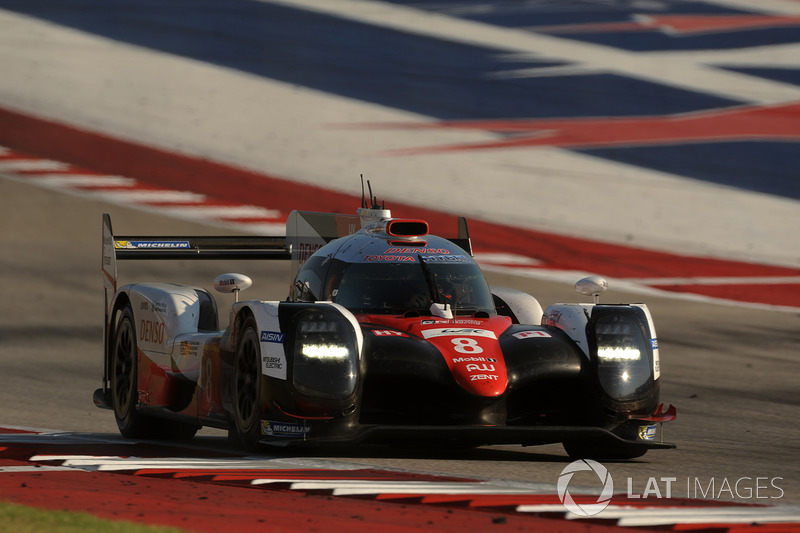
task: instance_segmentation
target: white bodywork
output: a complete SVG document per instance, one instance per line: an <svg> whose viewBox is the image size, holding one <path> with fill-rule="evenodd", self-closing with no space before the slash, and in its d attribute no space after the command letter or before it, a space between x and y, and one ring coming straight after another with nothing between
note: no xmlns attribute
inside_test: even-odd
<svg viewBox="0 0 800 533"><path fill-rule="evenodd" d="M205 344L218 341L223 331L202 332L198 330L201 301L196 288L180 285L156 283L128 284L119 291L127 293L134 311L138 347L158 365L169 367L195 382L199 382ZM255 319L260 338L262 369L262 375L287 380L287 359L284 348L287 333L280 328L279 311L280 301L263 301L253 300L235 303L232 308L232 314L236 315L244 308L248 308ZM351 323L355 332L360 355L363 345L363 337L360 326L352 313L340 305L327 301L315 302L315 305L334 308ZM225 346L232 352L236 346ZM226 337L228 342L234 341L233 337Z"/></svg>
<svg viewBox="0 0 800 533"><path fill-rule="evenodd" d="M520 324L533 325L537 325L541 324L543 313L542 307L536 298L527 293L514 289L503 287L491 287L492 294L497 296L502 299L514 314L518 320Z"/></svg>
<svg viewBox="0 0 800 533"><path fill-rule="evenodd" d="M172 353L176 336L187 333L197 332L200 316L200 299L195 288L179 285L155 283L125 285L122 290L128 293L136 319L137 341L140 348L145 352Z"/></svg>
<svg viewBox="0 0 800 533"><path fill-rule="evenodd" d="M134 312L136 337L138 348L156 364L164 368L170 368L192 382L203 383L202 376L203 368L202 361L207 345L215 344L220 336L220 331L202 332L198 330L201 301L196 288L174 284L145 283L126 285L119 290L127 294Z"/></svg>

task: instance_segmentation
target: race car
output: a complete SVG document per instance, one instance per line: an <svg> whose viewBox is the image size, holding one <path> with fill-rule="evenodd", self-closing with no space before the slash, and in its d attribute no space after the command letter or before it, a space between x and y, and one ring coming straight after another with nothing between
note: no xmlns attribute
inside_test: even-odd
<svg viewBox="0 0 800 533"><path fill-rule="evenodd" d="M496 444L538 445L561 442L572 457L635 458L652 449L675 447L661 440L661 424L675 418L675 408L659 402L660 372L657 337L649 310L644 304L599 304L598 299L608 284L597 276L578 281L576 289L594 298L593 303L557 303L544 310L533 296L513 289L490 286L473 257L466 221L460 217L455 238L433 236L424 220L396 218L371 193L354 215L292 211L283 237L114 236L109 215L103 215L103 265L105 304L104 369L102 387L93 393L96 406L113 410L120 432L124 437L189 439L203 426L227 429L231 440L250 452L261 445L333 445L365 442L466 447ZM227 327L219 329L216 299L204 288L153 282L116 285L118 260L247 259L292 261L290 292L282 301L239 300L253 280L242 273L223 273L213 281L216 291L235 294Z"/></svg>

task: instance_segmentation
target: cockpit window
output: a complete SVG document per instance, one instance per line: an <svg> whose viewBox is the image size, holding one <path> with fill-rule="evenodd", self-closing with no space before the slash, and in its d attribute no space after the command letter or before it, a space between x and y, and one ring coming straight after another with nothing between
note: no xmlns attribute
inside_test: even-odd
<svg viewBox="0 0 800 533"><path fill-rule="evenodd" d="M427 277L422 264L418 261L398 263L347 263L336 261L329 271L327 287L330 299L356 313L399 314L414 310L426 316L434 299L442 303L449 303L456 314L472 314L481 311L491 314L495 312L491 293L483 275L477 265L471 262L455 263L425 263L431 275Z"/></svg>

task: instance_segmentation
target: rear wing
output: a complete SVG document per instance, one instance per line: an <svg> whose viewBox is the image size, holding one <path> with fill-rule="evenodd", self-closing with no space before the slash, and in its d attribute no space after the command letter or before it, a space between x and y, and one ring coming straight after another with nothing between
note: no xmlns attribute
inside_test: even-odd
<svg viewBox="0 0 800 533"><path fill-rule="evenodd" d="M284 236L261 237L257 236L114 236L110 216L107 212L103 217L102 266L104 281L104 288L116 291L117 285L117 260L165 260L188 259L218 260L231 259L278 259L287 260L291 258L291 251Z"/></svg>
<svg viewBox="0 0 800 533"><path fill-rule="evenodd" d="M117 291L117 260L174 260L181 259L204 260L239 260L243 259L264 260L291 260L293 276L304 262L316 251L332 240L355 233L366 223L364 213L360 216L300 211L292 211L287 219L285 236L147 236L136 235L114 236L109 213L103 214L102 267L105 289ZM448 239L472 255L472 249L466 219L459 216L457 237Z"/></svg>

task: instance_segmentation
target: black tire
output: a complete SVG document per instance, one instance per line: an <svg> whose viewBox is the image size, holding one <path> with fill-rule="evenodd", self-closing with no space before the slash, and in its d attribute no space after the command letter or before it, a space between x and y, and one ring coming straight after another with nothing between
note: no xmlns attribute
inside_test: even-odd
<svg viewBox="0 0 800 533"><path fill-rule="evenodd" d="M116 421L121 434L128 438L158 438L174 440L190 440L200 428L195 424L156 418L139 413L136 408L138 401L138 349L134 315L130 305L126 305L122 310L120 319L116 326L110 350L112 399Z"/></svg>
<svg viewBox="0 0 800 533"><path fill-rule="evenodd" d="M639 446L622 444L611 445L604 443L601 444L589 441L568 441L563 443L564 449L571 458L578 459L613 460L621 460L634 459L643 456L647 452L647 448L643 446Z"/></svg>
<svg viewBox="0 0 800 533"><path fill-rule="evenodd" d="M156 420L138 413L136 407L138 400L138 349L134 315L130 305L126 305L122 310L120 319L115 328L110 348L110 354L111 392L115 417L120 432L124 437L133 438L154 437L157 433Z"/></svg>
<svg viewBox="0 0 800 533"><path fill-rule="evenodd" d="M261 433L261 422L262 380L260 350L260 339L254 319L248 318L243 324L235 356L233 378L234 408L234 428L235 434L231 435L231 439L247 451L253 451L257 448Z"/></svg>

